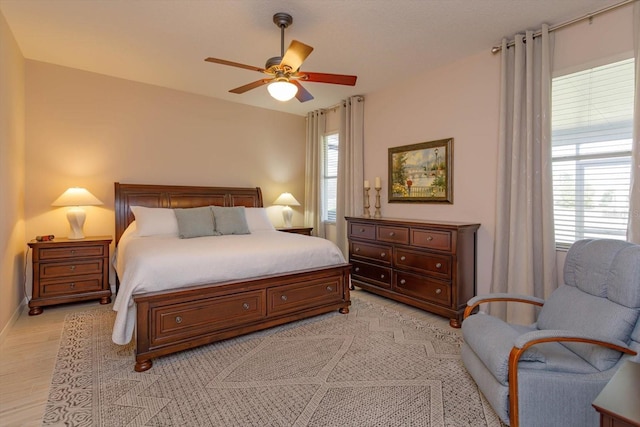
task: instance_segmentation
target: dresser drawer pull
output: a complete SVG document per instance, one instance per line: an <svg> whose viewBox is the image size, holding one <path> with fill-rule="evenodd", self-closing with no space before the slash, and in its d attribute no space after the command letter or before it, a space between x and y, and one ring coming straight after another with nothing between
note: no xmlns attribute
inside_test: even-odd
<svg viewBox="0 0 640 427"><path fill-rule="evenodd" d="M332 292L333 291L333 287L331 286L327 286L326 289L328 292Z"/></svg>
<svg viewBox="0 0 640 427"><path fill-rule="evenodd" d="M393 231L389 233L390 238L391 237L395 236L395 231L394 233Z"/></svg>
<svg viewBox="0 0 640 427"><path fill-rule="evenodd" d="M384 273L383 275L382 273L380 276L381 279L384 279L385 277Z"/></svg>
<svg viewBox="0 0 640 427"><path fill-rule="evenodd" d="M428 236L427 239L427 241L432 241L433 239L433 237L432 236Z"/></svg>
<svg viewBox="0 0 640 427"><path fill-rule="evenodd" d="M360 270L359 266L358 268L357 266L355 269L355 272L359 272Z"/></svg>
<svg viewBox="0 0 640 427"><path fill-rule="evenodd" d="M288 297L286 295L282 295L281 298L282 301L287 301Z"/></svg>
<svg viewBox="0 0 640 427"><path fill-rule="evenodd" d="M247 310L251 307L250 306L249 304L245 302L245 304L244 302L242 306L243 308L243 309Z"/></svg>
<svg viewBox="0 0 640 427"><path fill-rule="evenodd" d="M71 284L70 282L70 287L72 290L75 286L75 283L73 282Z"/></svg>
<svg viewBox="0 0 640 427"><path fill-rule="evenodd" d="M402 261L406 260L406 257L405 256L401 256L400 259Z"/></svg>
<svg viewBox="0 0 640 427"><path fill-rule="evenodd" d="M436 289L435 293L437 294L441 294L442 290L440 289Z"/></svg>
<svg viewBox="0 0 640 427"><path fill-rule="evenodd" d="M363 229L362 227L359 231L362 233L366 232L365 231L364 227Z"/></svg>
<svg viewBox="0 0 640 427"><path fill-rule="evenodd" d="M407 282L406 281L405 279L401 279L400 282L401 285L403 285Z"/></svg>
<svg viewBox="0 0 640 427"><path fill-rule="evenodd" d="M178 324L182 323L183 319L181 318L183 317L177 316L176 315L175 322Z"/></svg>
<svg viewBox="0 0 640 427"><path fill-rule="evenodd" d="M360 247L356 247L355 250L355 252L359 252L360 251Z"/></svg>
<svg viewBox="0 0 640 427"><path fill-rule="evenodd" d="M437 267L438 269L442 267L442 264L441 263L437 263L436 265L436 269Z"/></svg>
<svg viewBox="0 0 640 427"><path fill-rule="evenodd" d="M74 266L73 264L71 267L70 265L70 270L74 271L76 268L75 264Z"/></svg>
<svg viewBox="0 0 640 427"><path fill-rule="evenodd" d="M384 253L383 251L380 255L381 258L384 258L386 255L385 251Z"/></svg>
<svg viewBox="0 0 640 427"><path fill-rule="evenodd" d="M74 255L76 252L76 250L71 250L71 255Z"/></svg>

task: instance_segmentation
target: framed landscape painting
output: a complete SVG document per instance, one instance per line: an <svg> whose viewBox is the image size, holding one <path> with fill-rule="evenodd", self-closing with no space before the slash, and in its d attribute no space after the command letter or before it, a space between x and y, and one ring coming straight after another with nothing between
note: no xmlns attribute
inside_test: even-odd
<svg viewBox="0 0 640 427"><path fill-rule="evenodd" d="M389 173L388 186L389 202L447 203L453 204L453 138L397 147L389 148Z"/></svg>

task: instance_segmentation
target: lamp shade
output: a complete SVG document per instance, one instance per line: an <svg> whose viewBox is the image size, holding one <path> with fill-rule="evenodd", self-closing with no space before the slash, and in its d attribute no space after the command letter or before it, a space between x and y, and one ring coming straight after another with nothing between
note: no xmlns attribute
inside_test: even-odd
<svg viewBox="0 0 640 427"><path fill-rule="evenodd" d="M86 189L78 187L73 187L68 189L52 203L52 206L92 206L103 205L103 203Z"/></svg>
<svg viewBox="0 0 640 427"><path fill-rule="evenodd" d="M284 192L272 203L275 205L296 206L300 206L300 204L294 197L291 193L285 192Z"/></svg>
<svg viewBox="0 0 640 427"><path fill-rule="evenodd" d="M298 90L297 86L287 81L274 81L267 86L267 89L271 96L277 100L282 101L288 101L292 99L296 94Z"/></svg>

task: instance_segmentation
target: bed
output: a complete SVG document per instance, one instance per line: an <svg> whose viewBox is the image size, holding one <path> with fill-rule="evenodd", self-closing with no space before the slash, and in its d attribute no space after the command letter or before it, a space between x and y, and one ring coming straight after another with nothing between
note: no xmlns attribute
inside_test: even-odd
<svg viewBox="0 0 640 427"><path fill-rule="evenodd" d="M117 297L113 308L118 311L113 340L121 331L116 331L118 319L127 306L135 326L132 334L136 344L134 369L140 373L152 368L152 359L188 349L336 310L348 314L350 305L349 286L350 266L340 254L341 261L313 268L290 267L276 274L260 274L256 276L194 283L179 283L176 288L156 290L127 290L127 270L116 278ZM133 184L115 183L115 210L116 250L117 256L121 239L124 247L128 231L136 226L132 207L159 208L191 208L210 206L255 208L264 207L260 188L204 187ZM310 243L327 244L324 239L274 231L270 235L283 239L289 239L292 246ZM218 242L243 236L220 236L189 240L202 242L208 239ZM175 246L183 244L182 239L174 238ZM188 262L175 263L185 268ZM257 232L255 238L267 239ZM242 260L247 257L240 253L237 259ZM147 240L147 248L156 247ZM258 263L251 259L251 267Z"/></svg>

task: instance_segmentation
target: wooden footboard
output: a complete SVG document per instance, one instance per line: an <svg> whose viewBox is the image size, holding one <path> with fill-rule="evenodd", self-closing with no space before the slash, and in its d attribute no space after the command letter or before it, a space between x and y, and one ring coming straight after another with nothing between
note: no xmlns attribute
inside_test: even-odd
<svg viewBox="0 0 640 427"><path fill-rule="evenodd" d="M136 358L135 370L141 372L151 368L153 358L192 348L336 310L348 314L350 305L349 286L350 264L302 271L276 276L269 276L247 280L189 287L176 290L133 295L137 307Z"/></svg>

